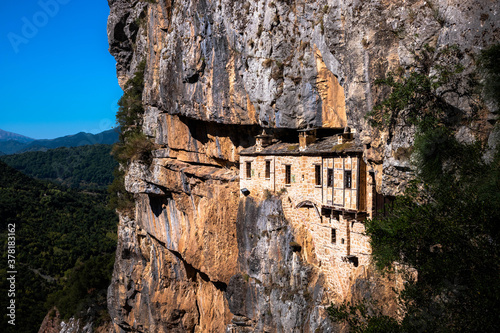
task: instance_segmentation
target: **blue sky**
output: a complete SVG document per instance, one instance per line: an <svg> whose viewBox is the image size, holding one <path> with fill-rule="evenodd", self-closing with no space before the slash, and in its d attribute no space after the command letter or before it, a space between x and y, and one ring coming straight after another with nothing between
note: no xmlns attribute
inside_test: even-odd
<svg viewBox="0 0 500 333"><path fill-rule="evenodd" d="M12 1L0 1L0 129L17 133L37 139L57 137L76 133L81 131L95 133L103 131L115 126L116 103L122 94L117 82L115 70L115 60L108 52L106 25L109 8L106 0L34 0Z"/></svg>

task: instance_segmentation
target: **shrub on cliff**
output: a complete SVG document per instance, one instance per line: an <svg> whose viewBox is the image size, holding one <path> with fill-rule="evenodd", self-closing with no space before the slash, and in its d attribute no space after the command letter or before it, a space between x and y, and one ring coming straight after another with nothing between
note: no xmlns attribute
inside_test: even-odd
<svg viewBox="0 0 500 333"><path fill-rule="evenodd" d="M496 44L480 53L478 60L480 73L483 79L482 84L483 92L486 99L493 101L496 105L497 109L500 105L500 44Z"/></svg>
<svg viewBox="0 0 500 333"><path fill-rule="evenodd" d="M122 213L128 216L132 216L134 207L134 195L126 191L124 183L124 179L125 173L123 169L119 167L116 167L113 173L114 179L112 183L108 188L110 196L108 207L109 208Z"/></svg>
<svg viewBox="0 0 500 333"><path fill-rule="evenodd" d="M144 109L142 103L142 95L144 87L144 81L145 61L141 61L138 65L135 74L126 82L124 93L118 102L119 109L116 115L116 118L121 130L121 141L123 141L123 136L126 136L129 131L139 131L142 120L142 116L144 113Z"/></svg>
<svg viewBox="0 0 500 333"><path fill-rule="evenodd" d="M125 87L125 91L118 103L119 107L116 118L121 130L118 143L113 146L112 153L121 166L117 167L114 173L114 179L108 190L110 194L110 200L109 207L125 214L130 215L134 204L133 199L133 195L127 192L124 185L124 169L131 161L138 160L148 163L151 158L151 152L154 146L150 140L141 130L144 111L142 103L142 95L144 87L144 81L145 61L141 61L138 66L132 78L128 80Z"/></svg>
<svg viewBox="0 0 500 333"><path fill-rule="evenodd" d="M391 135L397 122L402 121L408 126L412 125L417 127L417 136L437 128L445 128L455 126L461 122L474 119L481 104L476 100L475 88L477 85L475 73L467 71L459 61L463 56L459 47L455 45L444 47L438 51L428 45L424 45L418 53L414 51L415 67L408 71L400 68L395 72L390 72L385 78L377 79L374 83L384 91L390 91L387 97L378 103L367 116L372 125L386 129ZM447 101L459 98L468 98L470 108L469 112L463 112Z"/></svg>
<svg viewBox="0 0 500 333"><path fill-rule="evenodd" d="M132 78L127 81L124 93L118 103L119 109L116 115L117 122L121 130L119 138L119 142L114 145L113 150L113 154L120 163L126 165L132 160L139 160L148 161L153 145L147 136L142 133L142 127L144 111L142 103L142 95L144 87L144 81L145 61L141 61L138 66Z"/></svg>
<svg viewBox="0 0 500 333"><path fill-rule="evenodd" d="M145 134L138 132L132 132L127 135L124 139L123 143L116 144L113 148L113 154L117 160L123 164L127 164L131 161L135 161L137 160L145 162L150 162L151 156L151 152L154 146L150 140Z"/></svg>

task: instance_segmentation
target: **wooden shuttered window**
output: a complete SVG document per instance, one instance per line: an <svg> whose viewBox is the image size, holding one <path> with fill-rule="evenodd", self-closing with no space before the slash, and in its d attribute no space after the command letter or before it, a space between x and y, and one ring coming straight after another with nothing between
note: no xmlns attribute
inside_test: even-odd
<svg viewBox="0 0 500 333"><path fill-rule="evenodd" d="M333 169L332 168L328 168L327 171L327 187L333 187L334 181L333 173Z"/></svg>
<svg viewBox="0 0 500 333"><path fill-rule="evenodd" d="M246 162L246 178L249 179L251 178L251 162Z"/></svg>
<svg viewBox="0 0 500 333"><path fill-rule="evenodd" d="M321 165L315 165L315 184L316 186L320 186L322 184L321 179Z"/></svg>
<svg viewBox="0 0 500 333"><path fill-rule="evenodd" d="M285 184L291 184L291 165L285 165Z"/></svg>
<svg viewBox="0 0 500 333"><path fill-rule="evenodd" d="M344 173L344 188L351 188L352 186L352 171L350 170L346 170Z"/></svg>
<svg viewBox="0 0 500 333"><path fill-rule="evenodd" d="M270 179L271 169L271 161L265 161L265 177L266 179Z"/></svg>

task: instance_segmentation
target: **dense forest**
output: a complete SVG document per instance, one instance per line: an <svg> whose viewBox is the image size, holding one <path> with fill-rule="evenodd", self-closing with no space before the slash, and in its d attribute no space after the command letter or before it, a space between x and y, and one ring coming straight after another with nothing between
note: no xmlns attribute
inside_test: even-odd
<svg viewBox="0 0 500 333"><path fill-rule="evenodd" d="M63 147L46 151L26 152L21 154L2 156L0 159L12 167L29 176L42 180L47 180L73 188L90 189L105 189L113 180L113 170L118 164L111 155L111 145L97 144L99 145L89 145L77 147Z"/></svg>
<svg viewBox="0 0 500 333"><path fill-rule="evenodd" d="M55 305L65 318L77 314L93 316L95 323L106 318L106 289L110 281L116 245L117 215L107 207L107 194L82 192L82 190L70 189L53 183L34 180L0 161L0 201L2 260L7 264L7 241L8 225L15 225L15 249L16 289L15 293L16 309L16 326L7 325L8 317L2 315L3 332L36 332L47 312ZM7 272L5 264L0 271L0 292L6 296L10 285L6 278ZM1 307L6 310L9 299L2 297ZM96 147L102 150L109 150L109 146ZM64 149L53 154L65 153Z"/></svg>

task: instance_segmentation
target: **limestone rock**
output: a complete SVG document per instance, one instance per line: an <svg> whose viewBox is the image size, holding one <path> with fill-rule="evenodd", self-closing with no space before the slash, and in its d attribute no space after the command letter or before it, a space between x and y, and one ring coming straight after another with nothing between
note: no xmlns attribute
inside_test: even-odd
<svg viewBox="0 0 500 333"><path fill-rule="evenodd" d="M109 0L108 36L111 54L116 58L119 83L123 88L141 61L146 63L145 75L143 132L155 141L152 164L132 162L126 173L126 189L137 196L135 219L121 218L116 262L107 302L116 331L157 332L320 332L339 331L328 319L324 309L334 297L325 285L308 229L291 225L283 216L282 196L257 202L239 195L239 152L255 144L254 136L266 129L285 134L289 130L317 127L341 129L348 125L364 150L363 157L370 171L374 171L378 193L394 195L402 192L412 177L411 157L415 129L400 122L391 132L370 127L365 115L388 93L374 81L399 68L410 68L426 44L439 49L445 45L458 44L463 54L460 61L469 70L474 69L474 54L500 39L499 20L500 4L496 1L462 0L404 0L384 1L330 0L308 1L256 0L181 0L177 1ZM387 284L366 268L354 273L347 299L359 299L360 295L371 295L386 302L391 294ZM487 107L481 119L456 132L465 139L472 140L492 130ZM466 99L449 100L459 109L471 111ZM292 251L291 242L302 244L301 251Z"/></svg>
<svg viewBox="0 0 500 333"><path fill-rule="evenodd" d="M93 333L91 332L100 333L110 333L114 332L111 322L107 321L102 323L96 327L92 319L88 318L84 320L73 317L66 321L64 321L61 319L59 311L55 307L49 311L45 317L39 329L38 333Z"/></svg>

